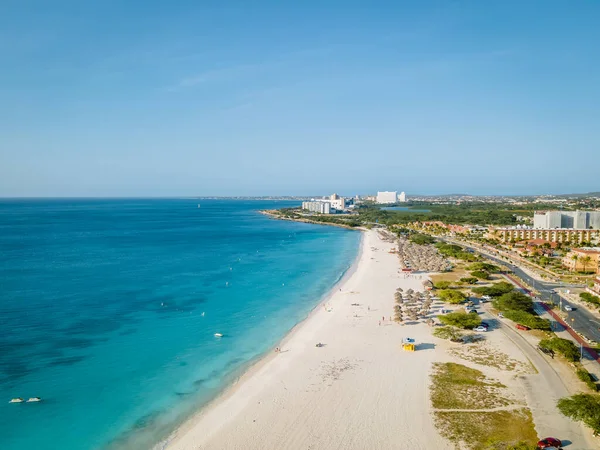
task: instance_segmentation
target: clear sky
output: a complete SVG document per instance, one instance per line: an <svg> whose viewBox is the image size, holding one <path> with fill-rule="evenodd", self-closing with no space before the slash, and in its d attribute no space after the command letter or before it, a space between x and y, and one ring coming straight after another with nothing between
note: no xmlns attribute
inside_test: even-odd
<svg viewBox="0 0 600 450"><path fill-rule="evenodd" d="M0 196L132 196L357 194L389 189L417 193L526 194L600 191L600 1L361 1L159 1L3 0L0 4Z"/></svg>

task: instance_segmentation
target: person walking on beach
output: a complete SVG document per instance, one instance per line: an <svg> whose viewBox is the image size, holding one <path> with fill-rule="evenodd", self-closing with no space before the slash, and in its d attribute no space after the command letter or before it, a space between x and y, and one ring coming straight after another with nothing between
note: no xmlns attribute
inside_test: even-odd
<svg viewBox="0 0 600 450"><path fill-rule="evenodd" d="M379 326L381 326L381 321L379 321Z"/></svg>

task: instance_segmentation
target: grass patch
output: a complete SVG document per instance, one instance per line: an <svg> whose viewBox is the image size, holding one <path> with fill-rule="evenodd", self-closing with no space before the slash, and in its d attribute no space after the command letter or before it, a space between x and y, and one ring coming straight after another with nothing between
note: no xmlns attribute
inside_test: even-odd
<svg viewBox="0 0 600 450"><path fill-rule="evenodd" d="M532 368L525 364L517 360L511 358L507 355L495 349L491 348L484 344L478 346L474 344L451 349L449 353L462 359L476 364L488 366L504 371L515 371L521 373L534 373Z"/></svg>
<svg viewBox="0 0 600 450"><path fill-rule="evenodd" d="M486 412L435 412L436 425L442 435L457 444L462 443L464 447L474 450L480 450L522 448L526 449L534 448L538 438L534 428L531 412L527 408L515 409L517 410Z"/></svg>
<svg viewBox="0 0 600 450"><path fill-rule="evenodd" d="M457 363L435 363L432 377L431 398L433 407L437 409L480 409L500 407L510 405L510 401L501 395L501 390L506 387L498 382L488 380L482 372Z"/></svg>

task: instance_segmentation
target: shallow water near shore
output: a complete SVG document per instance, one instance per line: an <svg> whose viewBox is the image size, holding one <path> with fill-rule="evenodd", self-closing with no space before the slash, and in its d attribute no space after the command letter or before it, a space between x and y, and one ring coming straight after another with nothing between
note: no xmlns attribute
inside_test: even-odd
<svg viewBox="0 0 600 450"><path fill-rule="evenodd" d="M52 449L147 448L165 436L200 405L217 394L235 373L272 347L316 305L318 301L349 268L359 249L360 233L332 227L273 220L256 211L298 204L289 202L165 199L161 200L9 200L0 201L0 317L3 327L0 339L0 445L3 450ZM45 401L37 404L8 404L9 398L41 396Z"/></svg>

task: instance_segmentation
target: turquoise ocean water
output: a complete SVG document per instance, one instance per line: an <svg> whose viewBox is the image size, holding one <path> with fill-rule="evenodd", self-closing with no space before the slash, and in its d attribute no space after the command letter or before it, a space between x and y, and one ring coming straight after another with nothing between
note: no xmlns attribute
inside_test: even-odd
<svg viewBox="0 0 600 450"><path fill-rule="evenodd" d="M246 366L275 345L298 321L302 320L349 267L358 253L360 233L337 228L272 220L258 214L256 210L294 205L289 202L202 200L183 199L161 200L1 200L0 207L0 446L1 450L58 449L138 449L151 447L204 402L213 397ZM43 397L42 403L7 404L11 397ZM216 332L225 334L221 339L213 337Z"/></svg>

